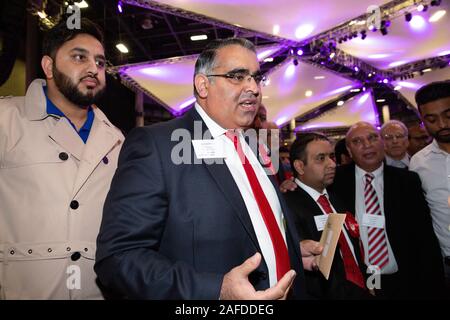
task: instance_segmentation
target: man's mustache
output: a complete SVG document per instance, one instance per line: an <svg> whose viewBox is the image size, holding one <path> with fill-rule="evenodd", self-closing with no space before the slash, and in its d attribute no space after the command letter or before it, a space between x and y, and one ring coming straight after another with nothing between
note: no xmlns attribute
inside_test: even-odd
<svg viewBox="0 0 450 320"><path fill-rule="evenodd" d="M97 76L93 75L88 75L80 79L80 82L84 80L85 79L89 79L87 78L94 80L95 80L96 83L99 84L99 80L98 80Z"/></svg>

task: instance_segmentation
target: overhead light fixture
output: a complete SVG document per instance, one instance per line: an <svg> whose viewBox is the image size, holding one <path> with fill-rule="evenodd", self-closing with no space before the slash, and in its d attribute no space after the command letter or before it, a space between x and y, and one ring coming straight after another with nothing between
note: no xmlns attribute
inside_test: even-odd
<svg viewBox="0 0 450 320"><path fill-rule="evenodd" d="M37 12L38 16L42 19L44 19L48 16L47 15L44 11L39 11Z"/></svg>
<svg viewBox="0 0 450 320"><path fill-rule="evenodd" d="M385 79L384 78L382 82L385 84L386 84L390 81L386 78Z"/></svg>
<svg viewBox="0 0 450 320"><path fill-rule="evenodd" d="M80 1L82 2L75 2L74 4L78 6L80 9L87 8L89 7L88 3L84 0Z"/></svg>
<svg viewBox="0 0 450 320"><path fill-rule="evenodd" d="M333 51L329 56L330 59L333 59L335 57L335 53Z"/></svg>
<svg viewBox="0 0 450 320"><path fill-rule="evenodd" d="M274 59L271 57L267 57L269 58L266 58L262 61L267 62L273 62Z"/></svg>
<svg viewBox="0 0 450 320"><path fill-rule="evenodd" d="M364 40L367 36L366 30L362 30L361 33L361 39Z"/></svg>
<svg viewBox="0 0 450 320"><path fill-rule="evenodd" d="M428 9L428 5L424 5L422 4L418 6L417 9L419 12L426 12Z"/></svg>
<svg viewBox="0 0 450 320"><path fill-rule="evenodd" d="M196 41L207 40L208 38L206 34L201 34L203 35L195 35L190 37L191 41Z"/></svg>
<svg viewBox="0 0 450 320"><path fill-rule="evenodd" d="M307 97L311 97L313 94L314 93L310 90L308 90L305 92L305 96Z"/></svg>
<svg viewBox="0 0 450 320"><path fill-rule="evenodd" d="M439 6L441 4L441 0L432 0L430 3L431 6Z"/></svg>
<svg viewBox="0 0 450 320"><path fill-rule="evenodd" d="M412 18L412 14L409 12L408 11L405 15L405 20L406 22L410 22Z"/></svg>
<svg viewBox="0 0 450 320"><path fill-rule="evenodd" d="M278 35L280 31L280 27L278 24L273 26L273 31L272 31L274 35Z"/></svg>
<svg viewBox="0 0 450 320"><path fill-rule="evenodd" d="M116 47L120 52L124 53L128 53L129 51L127 47L122 43L118 43L116 46Z"/></svg>
<svg viewBox="0 0 450 320"><path fill-rule="evenodd" d="M325 76L315 76L314 79L317 80L325 79Z"/></svg>
<svg viewBox="0 0 450 320"><path fill-rule="evenodd" d="M359 68L356 66L353 68L355 72L359 72Z"/></svg>
<svg viewBox="0 0 450 320"><path fill-rule="evenodd" d="M297 51L297 55L300 56L302 56L304 53L302 49L298 49Z"/></svg>
<svg viewBox="0 0 450 320"><path fill-rule="evenodd" d="M383 99L377 99L376 102L381 103L385 102L387 100Z"/></svg>
<svg viewBox="0 0 450 320"><path fill-rule="evenodd" d="M446 10L440 10L436 12L429 18L429 22L436 22L442 18L446 13Z"/></svg>
<svg viewBox="0 0 450 320"><path fill-rule="evenodd" d="M119 0L117 6L118 11L121 13L123 12L122 3L123 2Z"/></svg>
<svg viewBox="0 0 450 320"><path fill-rule="evenodd" d="M337 106L341 106L344 105L344 101L340 100L339 102L338 100Z"/></svg>
<svg viewBox="0 0 450 320"><path fill-rule="evenodd" d="M359 92L362 90L358 88L354 88L356 89L351 89L350 92L356 93L354 92Z"/></svg>
<svg viewBox="0 0 450 320"><path fill-rule="evenodd" d="M423 73L430 72L433 70L431 68L427 68L422 70Z"/></svg>

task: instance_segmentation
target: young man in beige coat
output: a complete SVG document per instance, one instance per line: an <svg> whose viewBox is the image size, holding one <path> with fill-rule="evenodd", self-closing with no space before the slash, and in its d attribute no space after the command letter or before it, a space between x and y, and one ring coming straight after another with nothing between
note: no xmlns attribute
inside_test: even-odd
<svg viewBox="0 0 450 320"><path fill-rule="evenodd" d="M121 132L110 123L106 117L94 104L105 88L105 59L101 33L93 23L81 19L81 29L68 29L64 21L51 30L44 41L42 65L47 80L37 79L30 84L25 97L0 99L0 299L101 299L102 295L97 285L93 268L96 247L95 243L100 224L103 204L116 168L119 151L124 138Z"/></svg>

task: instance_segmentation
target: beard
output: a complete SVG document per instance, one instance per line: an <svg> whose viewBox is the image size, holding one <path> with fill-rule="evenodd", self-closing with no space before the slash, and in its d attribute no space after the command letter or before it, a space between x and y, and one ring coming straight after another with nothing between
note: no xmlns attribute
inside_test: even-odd
<svg viewBox="0 0 450 320"><path fill-rule="evenodd" d="M444 143L450 143L450 128L444 128L432 134L433 138L435 138L437 142Z"/></svg>
<svg viewBox="0 0 450 320"><path fill-rule="evenodd" d="M78 88L76 84L65 74L63 72L59 71L55 64L53 64L53 74L55 85L64 96L68 100L74 104L78 106L83 107L89 106L97 102L105 92L105 87L104 87L96 93L90 90L87 94L82 93ZM79 82L81 82L81 78Z"/></svg>

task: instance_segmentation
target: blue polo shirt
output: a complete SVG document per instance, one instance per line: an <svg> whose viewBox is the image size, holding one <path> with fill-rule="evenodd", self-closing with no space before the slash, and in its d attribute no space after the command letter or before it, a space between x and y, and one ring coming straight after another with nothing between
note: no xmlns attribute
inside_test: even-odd
<svg viewBox="0 0 450 320"><path fill-rule="evenodd" d="M68 119L60 109L54 105L52 101L48 98L47 93L47 89L48 88L44 87L44 92L46 99L46 110L47 114L66 118L74 129L78 134L85 144L87 142L93 122L94 118L94 114L93 109L89 106L88 110L87 119L86 121L80 129L78 132L75 126L71 121L72 120Z"/></svg>

